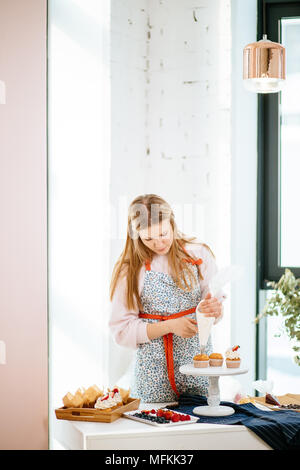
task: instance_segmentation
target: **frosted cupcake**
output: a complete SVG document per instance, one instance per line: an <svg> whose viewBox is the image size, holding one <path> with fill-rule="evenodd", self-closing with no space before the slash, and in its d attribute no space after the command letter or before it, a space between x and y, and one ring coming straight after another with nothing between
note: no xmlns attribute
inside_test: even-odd
<svg viewBox="0 0 300 470"><path fill-rule="evenodd" d="M211 353L209 357L209 365L212 367L222 367L223 363L223 358L222 354L218 353Z"/></svg>
<svg viewBox="0 0 300 470"><path fill-rule="evenodd" d="M199 368L205 368L209 366L209 359L208 355L204 354L201 354L194 356L193 361L194 367Z"/></svg>
<svg viewBox="0 0 300 470"><path fill-rule="evenodd" d="M109 412L113 410L118 407L123 405L122 397L121 396L118 388L116 388L112 391L111 391L105 395L98 398L94 406L94 408L98 409L104 412Z"/></svg>
<svg viewBox="0 0 300 470"><path fill-rule="evenodd" d="M231 348L227 349L226 354L225 352L226 364L227 368L236 368L240 367L241 359L238 350L241 347L239 346L238 345Z"/></svg>

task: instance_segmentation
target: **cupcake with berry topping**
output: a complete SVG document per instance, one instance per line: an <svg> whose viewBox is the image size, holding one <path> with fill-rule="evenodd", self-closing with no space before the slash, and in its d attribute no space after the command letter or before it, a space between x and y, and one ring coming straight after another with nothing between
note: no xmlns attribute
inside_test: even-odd
<svg viewBox="0 0 300 470"><path fill-rule="evenodd" d="M122 397L118 388L116 388L111 391L110 391L105 395L98 398L94 406L94 408L95 408L104 412L109 412L123 405Z"/></svg>
<svg viewBox="0 0 300 470"><path fill-rule="evenodd" d="M205 368L209 366L209 356L205 354L200 354L193 357L193 361L194 367L199 368Z"/></svg>
<svg viewBox="0 0 300 470"><path fill-rule="evenodd" d="M226 364L227 368L236 368L240 367L241 359L238 350L241 347L238 345L234 346L234 347L227 349L226 354L225 352Z"/></svg>

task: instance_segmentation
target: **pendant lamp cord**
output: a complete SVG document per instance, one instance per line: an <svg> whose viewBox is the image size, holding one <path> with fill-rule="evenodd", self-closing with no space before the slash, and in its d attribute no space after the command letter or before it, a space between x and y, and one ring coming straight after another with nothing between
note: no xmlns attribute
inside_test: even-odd
<svg viewBox="0 0 300 470"><path fill-rule="evenodd" d="M263 36L264 38L267 34L266 25L266 2L267 1L263 0Z"/></svg>

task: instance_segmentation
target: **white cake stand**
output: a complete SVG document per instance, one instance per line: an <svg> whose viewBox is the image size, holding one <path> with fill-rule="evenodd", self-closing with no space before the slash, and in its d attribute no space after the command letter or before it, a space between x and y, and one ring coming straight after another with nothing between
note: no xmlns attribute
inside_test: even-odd
<svg viewBox="0 0 300 470"><path fill-rule="evenodd" d="M226 365L222 367L195 368L193 364L185 364L178 369L182 374L196 376L209 376L209 381L208 396L207 400L208 406L198 406L193 409L193 413L200 416L227 416L236 412L232 407L226 406L221 406L220 403L219 376L230 376L244 374L248 372L248 369L239 367L240 368L227 368Z"/></svg>

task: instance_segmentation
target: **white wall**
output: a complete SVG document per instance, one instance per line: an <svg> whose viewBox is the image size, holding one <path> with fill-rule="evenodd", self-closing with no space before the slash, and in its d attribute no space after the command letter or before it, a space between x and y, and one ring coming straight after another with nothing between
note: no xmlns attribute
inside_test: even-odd
<svg viewBox="0 0 300 470"><path fill-rule="evenodd" d="M241 265L244 269L244 275L241 282L234 284L232 290L232 310L231 333L232 342L241 345L245 363L248 363L250 370L248 374L239 378L244 388L248 393L252 393L251 383L255 376L255 327L253 321L256 314L256 220L257 188L257 95L246 91L243 87L242 78L242 52L245 45L256 41L257 9L257 0L232 0L232 125L231 129L232 139L232 183L231 192L232 196L231 211L231 259L233 264Z"/></svg>
<svg viewBox="0 0 300 470"><path fill-rule="evenodd" d="M110 103L109 48L110 2L102 0L51 0L49 4L48 25L48 65L49 153L49 320L50 388L50 418L51 432L56 423L54 408L62 406L62 397L68 392L74 393L80 387L87 388L95 383L99 386L107 385L107 342L109 270L109 219L107 209L109 205L110 141Z"/></svg>
<svg viewBox="0 0 300 470"><path fill-rule="evenodd" d="M146 86L149 111L147 115L146 137L148 142L149 154L144 166L148 176L146 189L164 193L167 199L176 204L192 204L199 209L198 217L202 217L194 227L188 227L214 248L221 263L228 262L224 248L229 247L230 171L230 77L230 2L226 0L218 1L177 1L165 0L149 2L148 51L147 81ZM224 227L222 232L218 231L219 226Z"/></svg>

